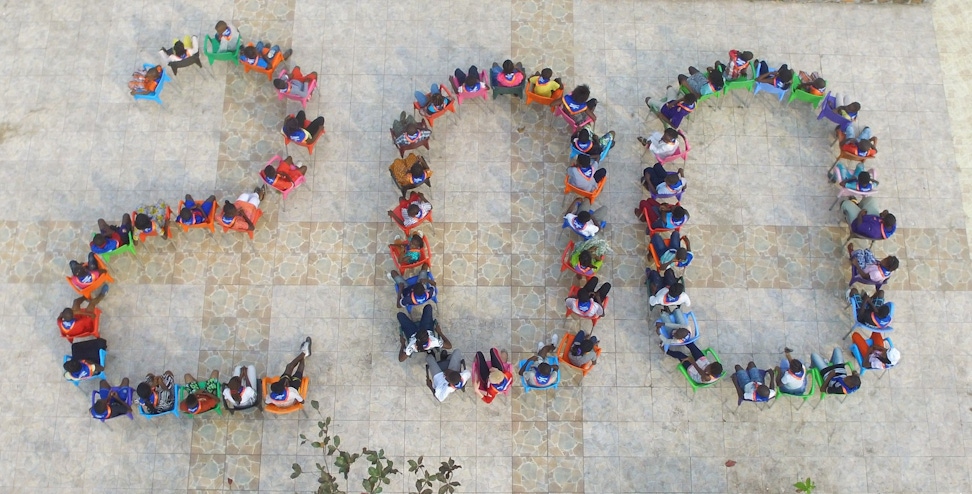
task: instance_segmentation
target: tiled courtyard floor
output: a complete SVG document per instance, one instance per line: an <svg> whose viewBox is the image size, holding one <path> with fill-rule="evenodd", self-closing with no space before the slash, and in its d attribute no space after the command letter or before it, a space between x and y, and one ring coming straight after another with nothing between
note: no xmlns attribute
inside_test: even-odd
<svg viewBox="0 0 972 494"><path fill-rule="evenodd" d="M308 363L311 398L319 401L346 446L381 448L397 462L424 454L427 464L451 457L460 463L460 492L790 492L795 481L812 476L820 492L972 492L972 377L966 364L972 351L972 271L958 164L968 152L969 121L947 113L964 94L949 83L969 46L961 0L922 7L723 1L508 0L495 2L262 0L63 2L50 0L2 6L0 25L10 43L0 54L0 153L0 258L8 277L0 286L0 395L0 493L305 492L317 488L310 475L290 481L291 463L313 468L313 449L298 445L298 434L316 432L316 414L275 416L256 411L221 416L95 421L86 414L92 382L76 389L61 378L60 363L69 345L57 336L54 318L75 296L64 280L67 260L81 257L99 216L112 220L141 204L162 198L174 205L186 194L229 198L256 185L258 169L284 149L278 126L299 104L279 102L266 79L228 64L185 69L163 94L165 107L130 100L125 83L137 63L156 59L157 48L186 33L208 33L218 18L235 22L246 40L265 39L295 50L289 64L320 72L320 88L306 112L327 117L327 132L312 157L292 146L295 159L311 166L307 183L282 203L269 195L253 242L241 235L176 232L171 242L151 239L134 259L122 255L110 263L117 282L102 305L110 381L166 370L203 375L217 367L225 379L238 362L254 362L260 375L279 374L305 334L315 337L315 353ZM887 290L897 307L892 338L904 355L900 366L881 379L868 372L861 389L845 400L779 401L771 409L739 408L729 381L694 394L655 342L643 286L645 235L630 211L643 196L637 179L646 165L635 137L660 129L643 104L693 64L702 69L734 47L826 77L834 90L852 93L864 106L861 119L879 138L880 205L899 217L899 231L874 249L903 260ZM616 130L618 143L606 161L610 255L599 277L614 284L607 315L596 327L605 354L586 379L568 374L558 391L524 393L520 387L487 407L468 391L439 404L428 394L418 357L400 365L387 244L399 233L384 214L397 200L386 169L396 155L386 129L418 90L471 63L484 67L509 57L531 69L549 66L569 84L588 83L599 102L597 131ZM768 95L737 94L703 103L684 128L692 143L684 202L693 217L685 230L697 256L686 277L705 346L716 348L725 364L775 365L786 345L807 362L809 351L830 352L851 325L842 297L848 275L841 244L847 232L829 207L836 192L824 176L834 157L829 126L804 103L781 105ZM442 329L467 357L496 345L523 359L543 337L587 326L563 320L562 300L572 280L559 272L562 183L568 152L564 124L546 111L505 98L467 103L436 122L428 159L434 171L434 222L429 228ZM405 474L384 490L403 493L413 484Z"/></svg>

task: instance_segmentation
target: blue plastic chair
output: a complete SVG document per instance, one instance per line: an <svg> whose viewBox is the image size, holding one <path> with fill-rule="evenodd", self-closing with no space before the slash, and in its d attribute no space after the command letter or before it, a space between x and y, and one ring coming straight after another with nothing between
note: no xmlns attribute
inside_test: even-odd
<svg viewBox="0 0 972 494"><path fill-rule="evenodd" d="M562 234L564 229L568 229L572 231L585 240L588 240L594 237L595 235L588 236L583 234L579 231L573 228L570 224L565 217L562 224ZM602 230L606 227L607 223L605 220L602 220L598 226ZM593 214L595 210L589 210L589 213Z"/></svg>
<svg viewBox="0 0 972 494"><path fill-rule="evenodd" d="M524 388L524 392L528 392L532 389L541 389L539 390L555 389L559 387L560 379L560 369L558 368L554 382L546 387L538 387L529 385L525 377L521 376L521 382ZM552 366L557 364L559 368L559 359L555 356L546 356L546 362ZM517 366L517 371L527 363L527 358L519 362Z"/></svg>
<svg viewBox="0 0 972 494"><path fill-rule="evenodd" d="M602 151L600 155L598 160L599 162L605 160L610 150L612 149L615 142L613 139ZM571 142L570 147L570 154L569 159L572 160L581 153L581 152L574 147Z"/></svg>
<svg viewBox="0 0 972 494"><path fill-rule="evenodd" d="M856 344L850 344L850 350L858 364L860 371L860 375L862 376L870 369L864 365L864 358ZM895 347L891 338L884 338L888 345L887 348L889 350ZM883 369L879 378L882 378L886 372L896 365L889 365ZM873 345L873 338L867 338L866 342L868 346Z"/></svg>
<svg viewBox="0 0 972 494"><path fill-rule="evenodd" d="M862 323L858 321L857 307L850 303L848 305L851 307L853 320L855 321L852 327L842 339L847 339L853 332L859 328L866 334L870 334L872 332L876 332L884 335L893 331L894 329L891 325L881 328L871 325ZM895 305L892 301L885 304L889 307L889 316L893 319L895 311Z"/></svg>
<svg viewBox="0 0 972 494"><path fill-rule="evenodd" d="M772 94L778 97L779 101L782 102L789 89L780 89L775 86L776 85L758 82L755 82L753 93L755 95L762 91ZM755 58L752 67L758 67L759 63ZM767 66L770 73L778 69ZM761 74L756 74L757 79Z"/></svg>
<svg viewBox="0 0 972 494"><path fill-rule="evenodd" d="M835 112L836 106L836 98L829 91L822 102L821 109L818 115L817 120L825 118L836 124L842 128L851 123L852 121Z"/></svg>
<svg viewBox="0 0 972 494"><path fill-rule="evenodd" d="M178 399L181 388L181 385L175 384L172 391L173 395L173 408L168 411L152 414L145 412L140 403L137 407L140 415L148 419L163 416L171 413L177 417L179 416L178 407Z"/></svg>
<svg viewBox="0 0 972 494"><path fill-rule="evenodd" d="M100 389L92 391L91 398L91 406L93 407L96 401L100 399L107 399L108 395L110 391L115 391L122 400L131 408L134 392L133 388L129 387L113 387L109 389ZM131 420L135 420L131 410L125 414ZM103 424L106 419L98 418Z"/></svg>
<svg viewBox="0 0 972 494"><path fill-rule="evenodd" d="M668 342L664 343L663 351L667 353L671 346L684 346L695 342L700 336L699 329L696 317L692 311L684 314L687 323L691 325L692 336L688 339L680 343ZM675 323L674 314L671 313L667 314L663 312L657 322L664 322ZM667 327L663 326L660 329L661 337L667 340L672 338L670 331Z"/></svg>
<svg viewBox="0 0 972 494"><path fill-rule="evenodd" d="M436 295L431 297L428 301L424 302L423 304L411 305L406 304L405 307L408 313L411 314L411 310L416 306L423 305L430 302L435 303L437 308L437 294L438 290L436 287ZM416 284L418 281L418 275L406 279L406 285L409 286ZM400 296L401 290L396 283L395 289L396 291L396 295ZM431 272L427 272L429 281L434 281L434 278Z"/></svg>
<svg viewBox="0 0 972 494"><path fill-rule="evenodd" d="M94 379L106 379L104 371L107 351L103 349L99 350L100 366L104 369L99 373L80 380L68 379L68 381L73 383L76 387L79 386L81 381L86 381ZM65 355L63 362L66 362L73 357L70 355Z"/></svg>
<svg viewBox="0 0 972 494"><path fill-rule="evenodd" d="M165 70L162 70L160 79L154 92L149 94L134 94L133 97L136 100L147 100L154 101L164 108L164 104L160 98L165 83L171 81L171 79L168 75ZM152 64L143 64L143 69L148 70L146 69L156 66Z"/></svg>

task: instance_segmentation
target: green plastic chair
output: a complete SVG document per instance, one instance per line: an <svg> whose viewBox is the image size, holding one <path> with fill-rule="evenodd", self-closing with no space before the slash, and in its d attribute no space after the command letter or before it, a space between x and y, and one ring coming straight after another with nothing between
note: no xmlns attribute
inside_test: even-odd
<svg viewBox="0 0 972 494"><path fill-rule="evenodd" d="M217 404L215 408L199 414L185 413L178 413L177 416L181 416L188 415L194 417L207 414L214 411L219 415L223 415L223 399L222 395L223 385L221 382L217 382L217 391L216 396L217 400ZM190 392L187 386L179 386L178 399L175 406L177 410L181 403L183 402Z"/></svg>
<svg viewBox="0 0 972 494"><path fill-rule="evenodd" d="M755 85L754 67L751 66L747 68L745 77L725 81L722 93L724 95L730 91L738 89L744 89L748 92L752 92Z"/></svg>
<svg viewBox="0 0 972 494"><path fill-rule="evenodd" d="M813 108L817 109L820 103L825 97L825 95L815 95L805 91L798 89L798 87L801 81L798 75L794 73L793 82L790 84L793 89L790 94L787 104L794 100L805 102L812 104Z"/></svg>
<svg viewBox="0 0 972 494"><path fill-rule="evenodd" d="M694 394L699 388L703 388L711 386L717 383L722 376L721 376L714 381L707 383L698 383L692 379L687 370L680 362L677 367L692 388ZM719 358L712 348L706 348L703 352L707 358L711 361L717 362L721 364L721 362ZM725 375L725 369L722 374Z"/></svg>
<svg viewBox="0 0 972 494"><path fill-rule="evenodd" d="M812 370L813 374L813 378L819 391L820 401L826 398L827 394L823 381L823 377L819 370L814 367ZM851 361L845 361L844 365L850 369L853 373L855 371L855 367ZM841 398L837 398L842 404L849 394L843 394Z"/></svg>
<svg viewBox="0 0 972 494"><path fill-rule="evenodd" d="M140 264L140 261L137 257L134 245L135 245L133 234L130 230L128 237L128 243L109 252L99 254L95 254L106 264L111 260L109 259L121 253L130 252L135 258Z"/></svg>
<svg viewBox="0 0 972 494"><path fill-rule="evenodd" d="M718 91L701 96L696 101L700 103L709 99L715 98L719 98L725 91L727 83L724 83L723 91ZM689 90L684 87L685 86L680 86L680 92L683 94L689 94ZM706 72L706 76L708 77L708 72Z"/></svg>
<svg viewBox="0 0 972 494"><path fill-rule="evenodd" d="M777 391L779 396L785 396L793 398L798 398L802 399L799 406L797 406L798 411L814 394L817 378L815 374L816 368L812 368L808 371L810 372L806 388L803 394L794 394L785 392L780 385L778 376L777 379ZM781 371L779 371L779 367L777 367L777 375L781 375Z"/></svg>
<svg viewBox="0 0 972 494"><path fill-rule="evenodd" d="M216 61L231 61L238 66L240 62L239 56L242 44L242 38L240 35L238 38L237 44L234 50L226 52L219 52L219 43L215 38L206 34L204 44L204 52L211 66Z"/></svg>

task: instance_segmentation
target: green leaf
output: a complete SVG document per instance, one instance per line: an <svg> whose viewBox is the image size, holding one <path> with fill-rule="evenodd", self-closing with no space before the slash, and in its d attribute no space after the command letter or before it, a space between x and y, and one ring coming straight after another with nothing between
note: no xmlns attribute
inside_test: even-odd
<svg viewBox="0 0 972 494"><path fill-rule="evenodd" d="M432 489L428 489L428 488L421 492L421 494L431 494L433 493Z"/></svg>
<svg viewBox="0 0 972 494"><path fill-rule="evenodd" d="M316 409L314 410L319 410L319 402L316 400L312 400L311 403L312 408Z"/></svg>
<svg viewBox="0 0 972 494"><path fill-rule="evenodd" d="M340 441L340 436L335 435L333 438L334 446L339 447L340 445L341 439Z"/></svg>
<svg viewBox="0 0 972 494"><path fill-rule="evenodd" d="M444 494L449 490L449 486L447 485L443 485L439 488L438 493L439 494Z"/></svg>
<svg viewBox="0 0 972 494"><path fill-rule="evenodd" d="M418 466L417 462L415 460L409 459L408 462L409 468L409 472L414 472L417 470Z"/></svg>
<svg viewBox="0 0 972 494"><path fill-rule="evenodd" d="M386 484L390 484L390 478L386 476L381 478L382 482L382 483Z"/></svg>
<svg viewBox="0 0 972 494"><path fill-rule="evenodd" d="M377 486L374 491L376 493L374 494L378 494L381 493L383 489L382 488L381 486Z"/></svg>
<svg viewBox="0 0 972 494"><path fill-rule="evenodd" d="M369 476L373 477L377 477L379 475L379 471L374 467L370 467L368 470L368 472Z"/></svg>
<svg viewBox="0 0 972 494"><path fill-rule="evenodd" d="M312 447L317 448L322 448L322 443L318 441L315 441L311 443Z"/></svg>
<svg viewBox="0 0 972 494"><path fill-rule="evenodd" d="M442 482L447 482L447 480L444 474L440 473L436 473L434 477L437 481Z"/></svg>
<svg viewBox="0 0 972 494"><path fill-rule="evenodd" d="M328 456L332 456L336 450L337 449L335 446L331 445L327 447L327 454Z"/></svg>

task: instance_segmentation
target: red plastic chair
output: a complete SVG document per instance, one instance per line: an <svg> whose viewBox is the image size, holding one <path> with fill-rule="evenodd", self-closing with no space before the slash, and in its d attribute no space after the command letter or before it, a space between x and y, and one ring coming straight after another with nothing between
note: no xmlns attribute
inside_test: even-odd
<svg viewBox="0 0 972 494"><path fill-rule="evenodd" d="M296 189L306 181L305 176L299 172L298 167L288 165L287 169L281 169L280 164L282 161L280 155L275 155L267 164L275 169L277 173L285 175L290 181L283 181L277 180L272 184L267 184L273 189L281 193L284 205L289 194ZM262 168L259 175L263 183L267 183L267 178Z"/></svg>
<svg viewBox="0 0 972 494"><path fill-rule="evenodd" d="M154 219L152 219L152 230L148 234L138 229L138 235L139 243L144 243L146 238L158 236L161 229ZM165 218L166 225L164 233L166 238L170 238L169 229L171 225L170 221L172 213L172 208L166 207ZM137 211L134 211L130 214L133 221L137 214Z"/></svg>
<svg viewBox="0 0 972 494"><path fill-rule="evenodd" d="M184 224L177 221L176 223L181 226L185 233L191 229L202 228L208 229L215 234L215 213L218 205L214 203L206 222L190 225ZM184 201L180 201L178 208L180 212L185 207Z"/></svg>
<svg viewBox="0 0 972 494"><path fill-rule="evenodd" d="M569 176L565 176L564 185L565 187L564 194L575 194L585 198L593 205L598 196L600 195L607 180L606 176L599 184L593 192L588 192L575 187L569 183Z"/></svg>
<svg viewBox="0 0 972 494"><path fill-rule="evenodd" d="M561 267L560 271L562 272L568 269L587 280L588 280L595 275L597 270L588 273L580 271L575 267L570 264L570 260L571 254L575 246L574 242L570 240L562 255L561 260ZM600 261L603 261L603 256L601 256Z"/></svg>
<svg viewBox="0 0 972 494"><path fill-rule="evenodd" d="M425 222L432 222L432 215L433 211L431 210L424 216L415 223L409 226L405 226L402 216L402 210L408 207L411 203L422 200L418 193L412 192L410 196L406 199L400 199L397 207L392 211L392 215L397 225L403 230L406 237L410 236L411 232Z"/></svg>
<svg viewBox="0 0 972 494"><path fill-rule="evenodd" d="M326 133L325 129L322 125L318 134L312 136L312 142L308 144L307 141L297 142L293 141L281 130L281 134L283 134L285 142L285 147L292 143L293 143L308 150L309 155L313 155L314 148L319 140L320 136ZM301 127L305 128L310 125L311 121L306 119L305 120ZM295 117L295 114L291 114L286 118L291 118Z"/></svg>
<svg viewBox="0 0 972 494"><path fill-rule="evenodd" d="M299 97L277 91L278 101L282 101L284 98L299 101L304 109L306 109L306 105L316 89L317 85L317 79L313 78L309 84L307 93L305 97ZM278 74L277 78L282 78L288 74L287 68L283 68Z"/></svg>
<svg viewBox="0 0 972 494"><path fill-rule="evenodd" d="M480 97L486 102L488 99L488 94L490 89L488 81L489 81L485 70L480 70L480 78L481 86L480 90L473 92L459 91L459 86L454 76L449 76L449 80L455 94L457 103L461 105L465 99L472 99Z"/></svg>
<svg viewBox="0 0 972 494"><path fill-rule="evenodd" d="M99 289L106 283L112 283L115 281L110 275L107 270L107 266L101 258L96 255L96 262L99 269L102 273L98 278L87 284L82 283L73 276L67 276L66 279L73 289L78 293L87 299L91 299L93 292Z"/></svg>
<svg viewBox="0 0 972 494"><path fill-rule="evenodd" d="M272 65L268 68L264 69L255 64L250 64L244 61L241 61L241 65L243 66L245 73L253 71L267 75L268 82L273 79L273 72L283 59L281 55L279 58L275 56L271 61ZM251 42L245 46L256 46Z"/></svg>
<svg viewBox="0 0 972 494"><path fill-rule="evenodd" d="M474 386L481 390L486 390L490 383L480 381L480 375L478 359L474 359L472 366L472 378ZM509 375L514 376L512 364L511 362L503 361L503 372ZM509 395L512 388L512 381L509 386L503 391L499 392L500 395ZM484 397L483 401L485 401Z"/></svg>
<svg viewBox="0 0 972 494"><path fill-rule="evenodd" d="M399 259L404 251L409 239L405 239L404 243L397 243L389 244L389 250L394 264L397 270L404 275L406 270L416 268L424 265L431 269L432 265L431 260L431 252L429 242L427 237L422 235L423 244L418 262L406 264L402 264Z"/></svg>
<svg viewBox="0 0 972 494"><path fill-rule="evenodd" d="M648 234L650 236L656 233L666 233L674 231L679 231L684 224L673 228L656 228L652 227L652 223L659 218L650 208L642 208L642 214L643 214L647 224ZM677 202L672 206L677 206L681 204Z"/></svg>
<svg viewBox="0 0 972 494"><path fill-rule="evenodd" d="M581 124L577 124L571 116L564 111L562 100L554 109L554 113L562 117L568 124L571 128L571 134L575 133L579 129L588 125L590 125L593 131L596 123L596 118L591 117L590 114Z"/></svg>
<svg viewBox="0 0 972 494"><path fill-rule="evenodd" d="M595 327L598 321L602 316L585 317L580 315L569 309L566 308L565 319L573 315L578 318L590 320L592 321L592 329ZM579 291L579 287L575 286L571 286L567 298L575 297ZM606 311L610 297L606 297L601 305L604 310Z"/></svg>
<svg viewBox="0 0 972 494"><path fill-rule="evenodd" d="M252 240L257 223L263 213L263 211L249 203L244 204L235 204L238 209L242 210L247 217L254 226L254 230L249 230L245 221L235 221L232 226L225 225L221 218L220 225L225 233L231 230L241 232L246 232L251 240Z"/></svg>
<svg viewBox="0 0 972 494"><path fill-rule="evenodd" d="M402 146L399 146L396 141L397 137L392 129L389 129L393 143L399 151L402 158L404 158L405 151L413 150L422 147L429 149L429 143L431 136L426 139ZM420 131L432 131L427 125L426 122L423 118L418 124L417 129Z"/></svg>
<svg viewBox="0 0 972 494"><path fill-rule="evenodd" d="M434 126L434 121L448 112L456 113L455 106L456 108L457 101L456 97L443 85L439 85L440 91L449 102L443 109L435 113L431 114L428 113L426 107L420 105L417 101L413 102L413 108L418 111L421 116L427 121L430 128Z"/></svg>
<svg viewBox="0 0 972 494"><path fill-rule="evenodd" d="M94 316L93 326L91 330L87 332L83 332L75 334L65 333L63 329L59 327L60 332L62 337L66 339L69 343L73 343L75 339L88 337L99 338L100 336L100 317L102 313L101 309L96 308L93 310Z"/></svg>
<svg viewBox="0 0 972 494"><path fill-rule="evenodd" d="M577 366L570 363L569 355L569 351L572 346L576 336L576 334L567 332L561 340L556 351L556 354L561 364L562 364L571 369L582 372L582 376L586 376L592 369L595 363L591 362L586 363L582 366ZM597 344L593 350L598 358L601 356L602 350Z"/></svg>

